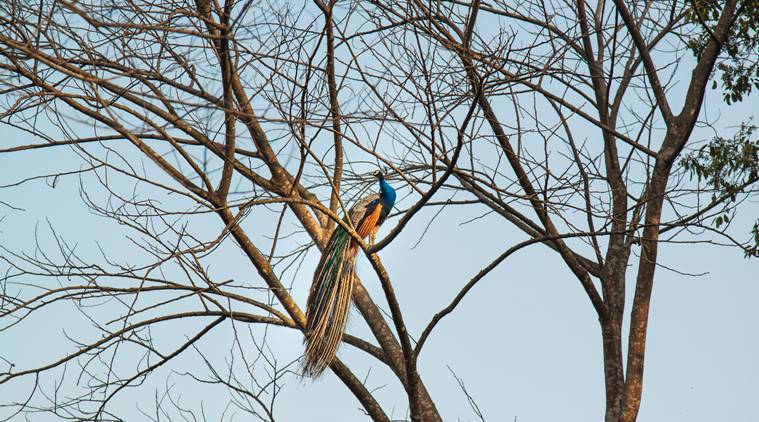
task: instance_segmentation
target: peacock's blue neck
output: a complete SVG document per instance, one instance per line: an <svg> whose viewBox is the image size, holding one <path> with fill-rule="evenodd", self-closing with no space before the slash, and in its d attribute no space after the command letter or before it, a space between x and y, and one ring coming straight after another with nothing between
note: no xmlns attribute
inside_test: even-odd
<svg viewBox="0 0 759 422"><path fill-rule="evenodd" d="M384 207L389 211L394 205L396 198L396 193L394 189L386 182L385 178L381 176L379 179L380 189L380 199Z"/></svg>

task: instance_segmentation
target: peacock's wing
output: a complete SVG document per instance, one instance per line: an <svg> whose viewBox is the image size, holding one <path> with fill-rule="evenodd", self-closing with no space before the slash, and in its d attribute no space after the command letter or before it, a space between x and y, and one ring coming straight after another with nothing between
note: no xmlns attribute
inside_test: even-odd
<svg viewBox="0 0 759 422"><path fill-rule="evenodd" d="M359 225L362 219L366 217L367 213L373 211L375 207L379 204L379 194L373 194L365 197L356 202L353 206L349 211L350 218L352 223L355 227Z"/></svg>
<svg viewBox="0 0 759 422"><path fill-rule="evenodd" d="M377 228L381 225L384 219L384 215L382 211L382 205L378 194L374 194L363 198L352 207L350 211L351 221L356 232L363 238L364 238L375 232Z"/></svg>

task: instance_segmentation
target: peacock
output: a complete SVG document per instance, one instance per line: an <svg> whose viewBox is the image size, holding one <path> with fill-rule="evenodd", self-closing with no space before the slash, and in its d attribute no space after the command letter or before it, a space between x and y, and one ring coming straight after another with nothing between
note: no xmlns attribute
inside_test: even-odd
<svg viewBox="0 0 759 422"><path fill-rule="evenodd" d="M349 311L354 283L355 261L360 246L342 226L337 225L330 238L315 272L307 303L305 339L305 350L303 364L303 371L306 376L318 377L331 363L341 342ZM379 227L386 219L396 200L396 192L387 182L384 175L380 170L373 174L379 181L380 193L370 195L359 200L350 210L344 220L351 225L363 240L369 235L373 241Z"/></svg>

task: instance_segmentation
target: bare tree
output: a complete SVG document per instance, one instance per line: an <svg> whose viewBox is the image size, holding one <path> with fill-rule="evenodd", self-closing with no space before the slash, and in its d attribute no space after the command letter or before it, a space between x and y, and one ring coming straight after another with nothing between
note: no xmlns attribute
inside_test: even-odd
<svg viewBox="0 0 759 422"><path fill-rule="evenodd" d="M753 47L758 6L752 1L636 2L460 2L316 1L300 5L274 2L186 0L155 2L129 0L32 2L12 0L0 4L2 120L33 139L3 146L3 155L55 148L76 157L82 166L72 171L61 169L2 185L5 190L38 179L78 178L81 199L95 215L112 219L131 233L128 238L144 257L143 262L123 262L105 247L100 257L84 256L50 226L57 249L27 253L5 245L0 318L4 331L66 303L75 306L89 322L96 337L72 338L74 349L36 367L18 368L9 362L0 374L0 385L33 385L25 401L2 404L15 413L50 412L69 419L120 420L113 403L127 387L138 387L190 350L197 352L209 375L181 365L173 374L229 389L232 404L261 420L275 420L274 404L283 380L298 370L266 342L269 326L302 330L306 320L287 280L310 279L309 269L299 267L312 245L322 249L331 230L340 223L358 240L382 287L384 298L371 297L359 280L353 299L373 338L344 337L344 342L386 366L405 390L410 421L443 421L416 365L423 347L438 325L487 274L520 249L539 244L557 253L580 284L598 316L602 336L607 421L634 421L640 408L649 308L661 243L677 240L732 243L755 255L757 240L742 241L721 225L756 188L758 155L750 123L735 137L687 155L695 125L708 124L702 111L706 89L719 70L731 101L739 101L752 90L739 77L757 67ZM525 234L460 286L460 292L418 333L410 333L390 276L379 256L427 208L469 207L496 215ZM384 237L367 245L339 218L371 186L370 174L377 166L385 168L406 191ZM330 367L374 421L389 421L391 417L351 367L337 359ZM259 275L247 280L217 278L207 269L218 255L241 252ZM212 360L200 341L227 322L232 329L226 367ZM174 320L192 320L193 332L173 345L159 340L153 331ZM156 398L155 419L170 408L182 415L187 412L166 387L165 399ZM78 377L76 393L47 392L43 379L59 379L58 386ZM733 156L746 159L726 170L717 158ZM130 367L121 362L122 349L141 357ZM629 311L627 354L623 353L623 320ZM626 310L625 289L632 283L636 293ZM725 56L733 60L717 70L714 65ZM630 265L638 273L628 280Z"/></svg>

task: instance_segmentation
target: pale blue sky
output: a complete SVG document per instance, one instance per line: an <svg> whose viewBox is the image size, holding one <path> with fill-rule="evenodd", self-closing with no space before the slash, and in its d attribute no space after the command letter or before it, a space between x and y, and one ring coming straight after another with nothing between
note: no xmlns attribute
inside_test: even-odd
<svg viewBox="0 0 759 422"><path fill-rule="evenodd" d="M458 312L446 319L430 339L420 360L420 371L446 419L476 420L448 367L462 379L487 420L568 421L600 420L604 411L600 337L596 317L581 288L554 253L537 246L514 255L489 275L462 303ZM758 261L744 259L739 250L703 245L664 245L661 262L680 271L708 274L700 277L687 277L659 268L653 296L641 421L681 420L696 421L754 421L759 409L759 365L756 359L759 337L755 324L759 319ZM412 334L418 334L428 319L454 296L461 279L467 279L520 235L493 217L489 224L458 225L475 213L459 211L441 214L418 247L411 249L425 224L414 224L381 255L392 276ZM62 237L86 253L94 253L96 240L123 263L140 254L124 239L125 229L87 212L77 193L78 183L74 178L62 178L53 189L40 180L4 192L3 200L27 211L2 210L5 219L0 224L0 243L10 250L32 252L35 227L41 244L51 246L48 219ZM2 356L23 369L70 348L63 334L88 336L86 321L72 308L60 308L42 318L34 318L4 333ZM361 421L357 402L331 373L316 382L303 382L290 376L275 409L280 420L319 421ZM4 184L50 168L76 169L77 161L67 149L0 156ZM228 394L222 389L187 384L174 374L171 380L181 386L183 404L196 407L201 399L210 420L216 420ZM211 273L241 279L257 277L249 263L229 244L211 266ZM144 419L135 409L138 402L149 408L157 389L166 387L159 375L155 383L123 394L116 405L130 421ZM284 363L296 358L302 350L300 335L290 330L272 329L270 341ZM386 370L374 363L368 385L382 389L377 393L382 403L401 407L403 395L397 384L383 385L389 378L376 375ZM206 352L223 354L228 350L229 323L203 340ZM303 265L303 277L293 283L295 297L303 304L317 256L312 252ZM374 297L382 295L365 261L361 260L358 267ZM191 371L201 364L190 352L174 369ZM736 223L746 225L757 210L756 203L749 203ZM364 362L358 353L344 346L339 354L349 363ZM16 384L0 386L0 397L12 397L24 391ZM2 138L20 144L22 136L4 126ZM180 323L168 323L166 340L182 332ZM354 317L350 332L366 335L368 330ZM220 228L217 224L206 228L209 234ZM404 409L397 407L394 414L399 417ZM52 385L52 379L43 379L43 384ZM366 362L356 367L368 369ZM466 245L479 245L476 251Z"/></svg>

